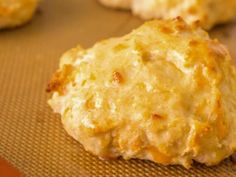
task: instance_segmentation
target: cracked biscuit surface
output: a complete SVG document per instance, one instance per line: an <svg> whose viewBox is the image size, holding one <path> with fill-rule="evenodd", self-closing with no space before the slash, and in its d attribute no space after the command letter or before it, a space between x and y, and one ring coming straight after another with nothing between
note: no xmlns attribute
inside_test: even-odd
<svg viewBox="0 0 236 177"><path fill-rule="evenodd" d="M35 11L37 6L38 0L0 0L0 29L5 28L10 28L18 26L23 24L29 21L32 17Z"/></svg>
<svg viewBox="0 0 236 177"><path fill-rule="evenodd" d="M102 158L116 158L120 156L126 159L134 158L147 159L164 165L179 164L189 168L194 160L207 165L215 165L233 153L236 148L236 70L232 63L228 50L216 40L210 39L207 33L197 27L187 25L182 19L178 18L173 20L160 21L158 20L147 22L129 34L118 38L113 38L99 42L89 49L78 47L71 50L64 54L61 60L59 69L54 75L48 86L48 91L53 93L49 103L53 110L61 115L61 120L68 134L81 143L86 150Z"/></svg>
<svg viewBox="0 0 236 177"><path fill-rule="evenodd" d="M144 19L161 18L165 19L174 18L180 16L190 23L200 23L201 26L206 29L210 29L217 24L225 23L235 18L236 12L236 0L164 0L166 1L160 0L98 0L103 4L110 7L116 8L120 8L131 9L134 14L139 16Z"/></svg>

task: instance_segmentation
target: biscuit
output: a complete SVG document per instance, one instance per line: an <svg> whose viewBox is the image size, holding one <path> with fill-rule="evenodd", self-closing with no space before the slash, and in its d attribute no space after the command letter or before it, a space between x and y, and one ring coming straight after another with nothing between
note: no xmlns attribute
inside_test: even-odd
<svg viewBox="0 0 236 177"><path fill-rule="evenodd" d="M110 7L123 8L127 8L131 9L134 14L139 16L144 19L161 18L165 19L174 18L180 16L184 18L187 22L192 23L199 23L204 29L209 29L218 24L225 23L231 20L235 17L236 13L236 1L234 0L175 0L133 0L127 1L127 4L123 4L125 0L98 0L103 4Z"/></svg>
<svg viewBox="0 0 236 177"><path fill-rule="evenodd" d="M35 11L37 6L38 0L0 0L0 29L5 28L10 28L18 26L24 24L29 21L32 17Z"/></svg>
<svg viewBox="0 0 236 177"><path fill-rule="evenodd" d="M180 164L187 168L191 167L193 160L208 165L215 165L232 154L236 149L236 70L232 63L232 59L226 47L216 40L212 40L206 32L195 26L190 26L180 18L172 20L155 20L146 23L129 34L118 38L113 38L99 42L89 49L78 47L71 50L62 56L59 70L54 75L47 89L52 95L49 104L55 112L60 114L62 122L68 134L81 143L86 150L102 158L116 158L121 156L125 159L135 158L146 159L165 165L174 164Z"/></svg>

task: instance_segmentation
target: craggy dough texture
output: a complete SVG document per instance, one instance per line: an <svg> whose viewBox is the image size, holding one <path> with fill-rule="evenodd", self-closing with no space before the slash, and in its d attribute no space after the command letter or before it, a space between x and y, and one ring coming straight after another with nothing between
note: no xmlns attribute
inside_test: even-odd
<svg viewBox="0 0 236 177"><path fill-rule="evenodd" d="M56 113L60 113L62 117L62 122L67 132L84 146L86 150L103 158L115 158L121 156L127 159L133 158L148 159L161 164L180 164L186 167L190 167L193 160L210 165L215 165L233 153L236 147L236 72L227 49L216 40L211 40L206 32L198 28L186 24L181 18L172 20L148 22L124 37L108 39L95 44L92 48L85 50L80 47L75 48L67 52L61 59L60 68L53 77L47 89L54 93L49 103Z"/></svg>
<svg viewBox="0 0 236 177"><path fill-rule="evenodd" d="M103 4L110 7L123 8L130 8L134 14L139 16L144 19L161 18L167 19L172 18L179 16L183 17L187 22L192 23L199 23L203 28L208 29L212 28L214 25L228 22L234 18L236 14L236 0L163 0L127 0L124 5L125 0L98 0Z"/></svg>
<svg viewBox="0 0 236 177"><path fill-rule="evenodd" d="M32 17L35 11L37 6L38 0L0 0L0 29L3 28L9 28L18 26L23 24L29 21Z"/></svg>

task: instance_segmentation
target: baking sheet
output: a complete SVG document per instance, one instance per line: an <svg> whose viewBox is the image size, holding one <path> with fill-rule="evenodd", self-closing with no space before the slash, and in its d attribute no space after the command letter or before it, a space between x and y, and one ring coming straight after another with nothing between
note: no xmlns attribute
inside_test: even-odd
<svg viewBox="0 0 236 177"><path fill-rule="evenodd" d="M196 163L192 169L187 170L179 166L172 166L166 167L151 162L139 160L134 160L126 161L121 159L112 161L103 161L91 155L83 150L82 146L67 135L63 129L58 116L52 113L46 102L48 96L45 91L46 85L52 74L58 66L59 58L64 51L79 44L85 47L89 47L97 41L108 37L119 36L129 32L144 22L138 18L133 16L127 11L121 11L108 9L100 5L94 0L45 0L40 4L40 8L32 22L22 27L16 29L0 31L0 155L12 163L25 174L26 177L51 177L55 176L59 177L96 176L170 176L192 176L223 177L236 176L236 171L232 169L230 161L226 160L218 166L210 168ZM223 43L227 45L236 60L236 22L215 28L211 33L212 36L220 39Z"/></svg>

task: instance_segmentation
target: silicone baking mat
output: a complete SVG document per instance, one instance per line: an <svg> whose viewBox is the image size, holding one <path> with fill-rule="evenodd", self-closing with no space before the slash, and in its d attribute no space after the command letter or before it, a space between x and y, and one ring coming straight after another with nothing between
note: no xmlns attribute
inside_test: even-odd
<svg viewBox="0 0 236 177"><path fill-rule="evenodd" d="M139 160L134 160L126 161L121 159L110 161L103 161L91 155L83 150L82 146L67 135L63 129L58 116L52 113L46 102L48 96L45 91L46 85L52 74L58 66L59 56L68 49L80 44L87 48L97 41L108 37L119 36L127 33L138 26L143 23L140 19L131 15L129 11L121 11L108 9L100 5L94 0L45 0L40 3L40 7L33 21L25 26L16 29L0 31L0 155L9 161L15 166L27 177L57 177L122 176L122 177L129 176L139 177L150 176L189 176L224 177L236 176L236 171L232 169L230 161L226 160L218 166L209 168L203 165L195 164L189 171L179 166L170 166L166 167L151 162ZM212 36L217 37L229 47L234 58L236 59L236 22L215 28L211 33Z"/></svg>

